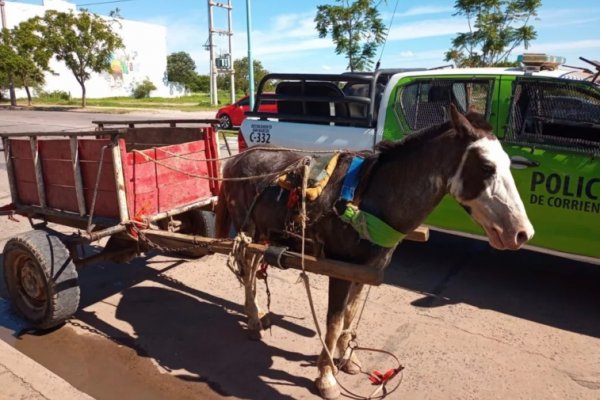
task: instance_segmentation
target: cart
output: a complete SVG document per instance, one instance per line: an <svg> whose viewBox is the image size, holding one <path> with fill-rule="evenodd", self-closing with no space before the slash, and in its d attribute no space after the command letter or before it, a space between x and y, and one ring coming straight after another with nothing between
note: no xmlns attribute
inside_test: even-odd
<svg viewBox="0 0 600 400"><path fill-rule="evenodd" d="M3 143L12 202L0 209L0 215L20 215L28 218L33 230L10 238L3 249L3 272L10 298L15 309L36 329L47 329L61 324L78 310L80 293L77 271L87 265L102 261L123 263L150 249L196 257L212 253L230 253L234 241L227 239L215 239L215 219L213 211L216 204L220 181L219 154L215 128L217 120L164 120L126 121L94 121L99 128L88 132L0 133ZM269 264L282 268L295 268L348 280L377 285L383 281L382 272L353 264L301 255L281 247L250 243L246 251L263 255ZM100 253L86 256L84 245L108 238ZM48 222L75 229L69 236L51 228Z"/></svg>

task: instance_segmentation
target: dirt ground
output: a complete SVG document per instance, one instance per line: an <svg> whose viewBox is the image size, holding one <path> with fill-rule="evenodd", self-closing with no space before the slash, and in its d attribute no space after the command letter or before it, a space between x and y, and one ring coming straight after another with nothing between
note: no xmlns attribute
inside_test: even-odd
<svg viewBox="0 0 600 400"><path fill-rule="evenodd" d="M360 346L383 349L396 355L405 367L404 373L389 384L401 384L389 399L600 399L600 267L525 251L511 253L492 251L486 243L434 233L429 243L402 243L387 271L384 285L372 288L358 331ZM269 270L273 327L259 343L246 339L242 290L220 255L193 260L150 254L123 265L100 263L80 271L81 309L66 325L42 335L22 330L26 326L10 312L8 301L0 299L0 338L97 399L131 398L156 399L317 399L313 381L316 376L315 360L320 350L303 286L297 283L298 271ZM360 352L365 372L394 368L394 359L382 353ZM11 236L30 229L27 220L16 223L1 217L0 222L0 250ZM351 390L367 395L373 390L366 375L337 375L341 382ZM325 316L327 279L312 275L311 279L318 315ZM0 163L0 205L9 202L3 159ZM262 301L266 305L264 285L259 284Z"/></svg>

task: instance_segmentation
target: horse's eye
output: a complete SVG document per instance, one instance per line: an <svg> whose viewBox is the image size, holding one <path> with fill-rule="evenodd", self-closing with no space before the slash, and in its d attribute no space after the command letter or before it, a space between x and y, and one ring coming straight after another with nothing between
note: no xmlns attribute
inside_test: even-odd
<svg viewBox="0 0 600 400"><path fill-rule="evenodd" d="M483 164L482 165L482 170L485 174L487 177L494 175L496 171L496 169L495 165L487 163Z"/></svg>

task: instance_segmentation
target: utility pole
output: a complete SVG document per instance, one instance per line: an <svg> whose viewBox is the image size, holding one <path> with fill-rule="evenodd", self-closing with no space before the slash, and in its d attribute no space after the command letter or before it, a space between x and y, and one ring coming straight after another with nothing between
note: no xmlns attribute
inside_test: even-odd
<svg viewBox="0 0 600 400"><path fill-rule="evenodd" d="M213 9L214 3L210 0L208 2L209 26L209 41L210 63L210 91L211 105L217 105L218 101L217 94L217 73L215 60L214 47L213 35L214 31L213 20Z"/></svg>
<svg viewBox="0 0 600 400"><path fill-rule="evenodd" d="M253 110L254 108L254 99L255 93L254 84L254 76L253 59L252 52L251 29L251 7L250 0L246 0L247 27L248 56L248 67L249 89L250 109Z"/></svg>
<svg viewBox="0 0 600 400"><path fill-rule="evenodd" d="M216 105L218 100L217 97L217 79L219 71L228 73L230 76L230 89L231 103L235 103L235 97L234 76L235 72L233 68L233 48L232 39L233 35L232 26L232 8L231 0L228 0L227 4L215 2L211 0L208 0L209 14L209 36L208 45L210 53L210 72L211 94L211 104ZM217 60L215 57L215 47L214 34L228 36L228 45L229 49L228 58L229 64L224 66L223 61L228 57L219 56ZM219 29L215 29L214 24L213 7L227 9L228 13L228 30Z"/></svg>
<svg viewBox="0 0 600 400"><path fill-rule="evenodd" d="M236 101L235 94L235 75L233 54L233 50L232 41L233 37L232 22L232 9L231 0L228 0L228 35L230 62L229 70L230 78L230 101L232 104Z"/></svg>
<svg viewBox="0 0 600 400"><path fill-rule="evenodd" d="M16 106L16 97L14 87L14 83L12 73L12 71L9 71L8 75L9 83L9 89L11 106ZM5 2L4 0L0 0L0 12L1 16L2 30L7 29L6 17L5 12Z"/></svg>

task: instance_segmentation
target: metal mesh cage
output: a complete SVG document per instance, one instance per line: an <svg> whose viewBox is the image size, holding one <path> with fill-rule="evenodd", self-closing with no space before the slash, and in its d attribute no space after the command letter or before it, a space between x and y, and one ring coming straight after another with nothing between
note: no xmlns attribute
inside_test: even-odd
<svg viewBox="0 0 600 400"><path fill-rule="evenodd" d="M396 115L402 125L406 124L410 130L417 130L429 127L443 122L449 119L449 110L450 104L455 104L461 112L466 113L471 106L488 117L488 110L489 96L491 89L491 83L487 81L436 80L415 82L404 87L398 95L395 106Z"/></svg>
<svg viewBox="0 0 600 400"><path fill-rule="evenodd" d="M567 81L554 82L546 81L531 81L523 80L517 82L514 94L514 99L512 104L507 138L515 142L530 142L579 148L589 151L590 147L598 149L600 144L600 94L591 87Z"/></svg>

